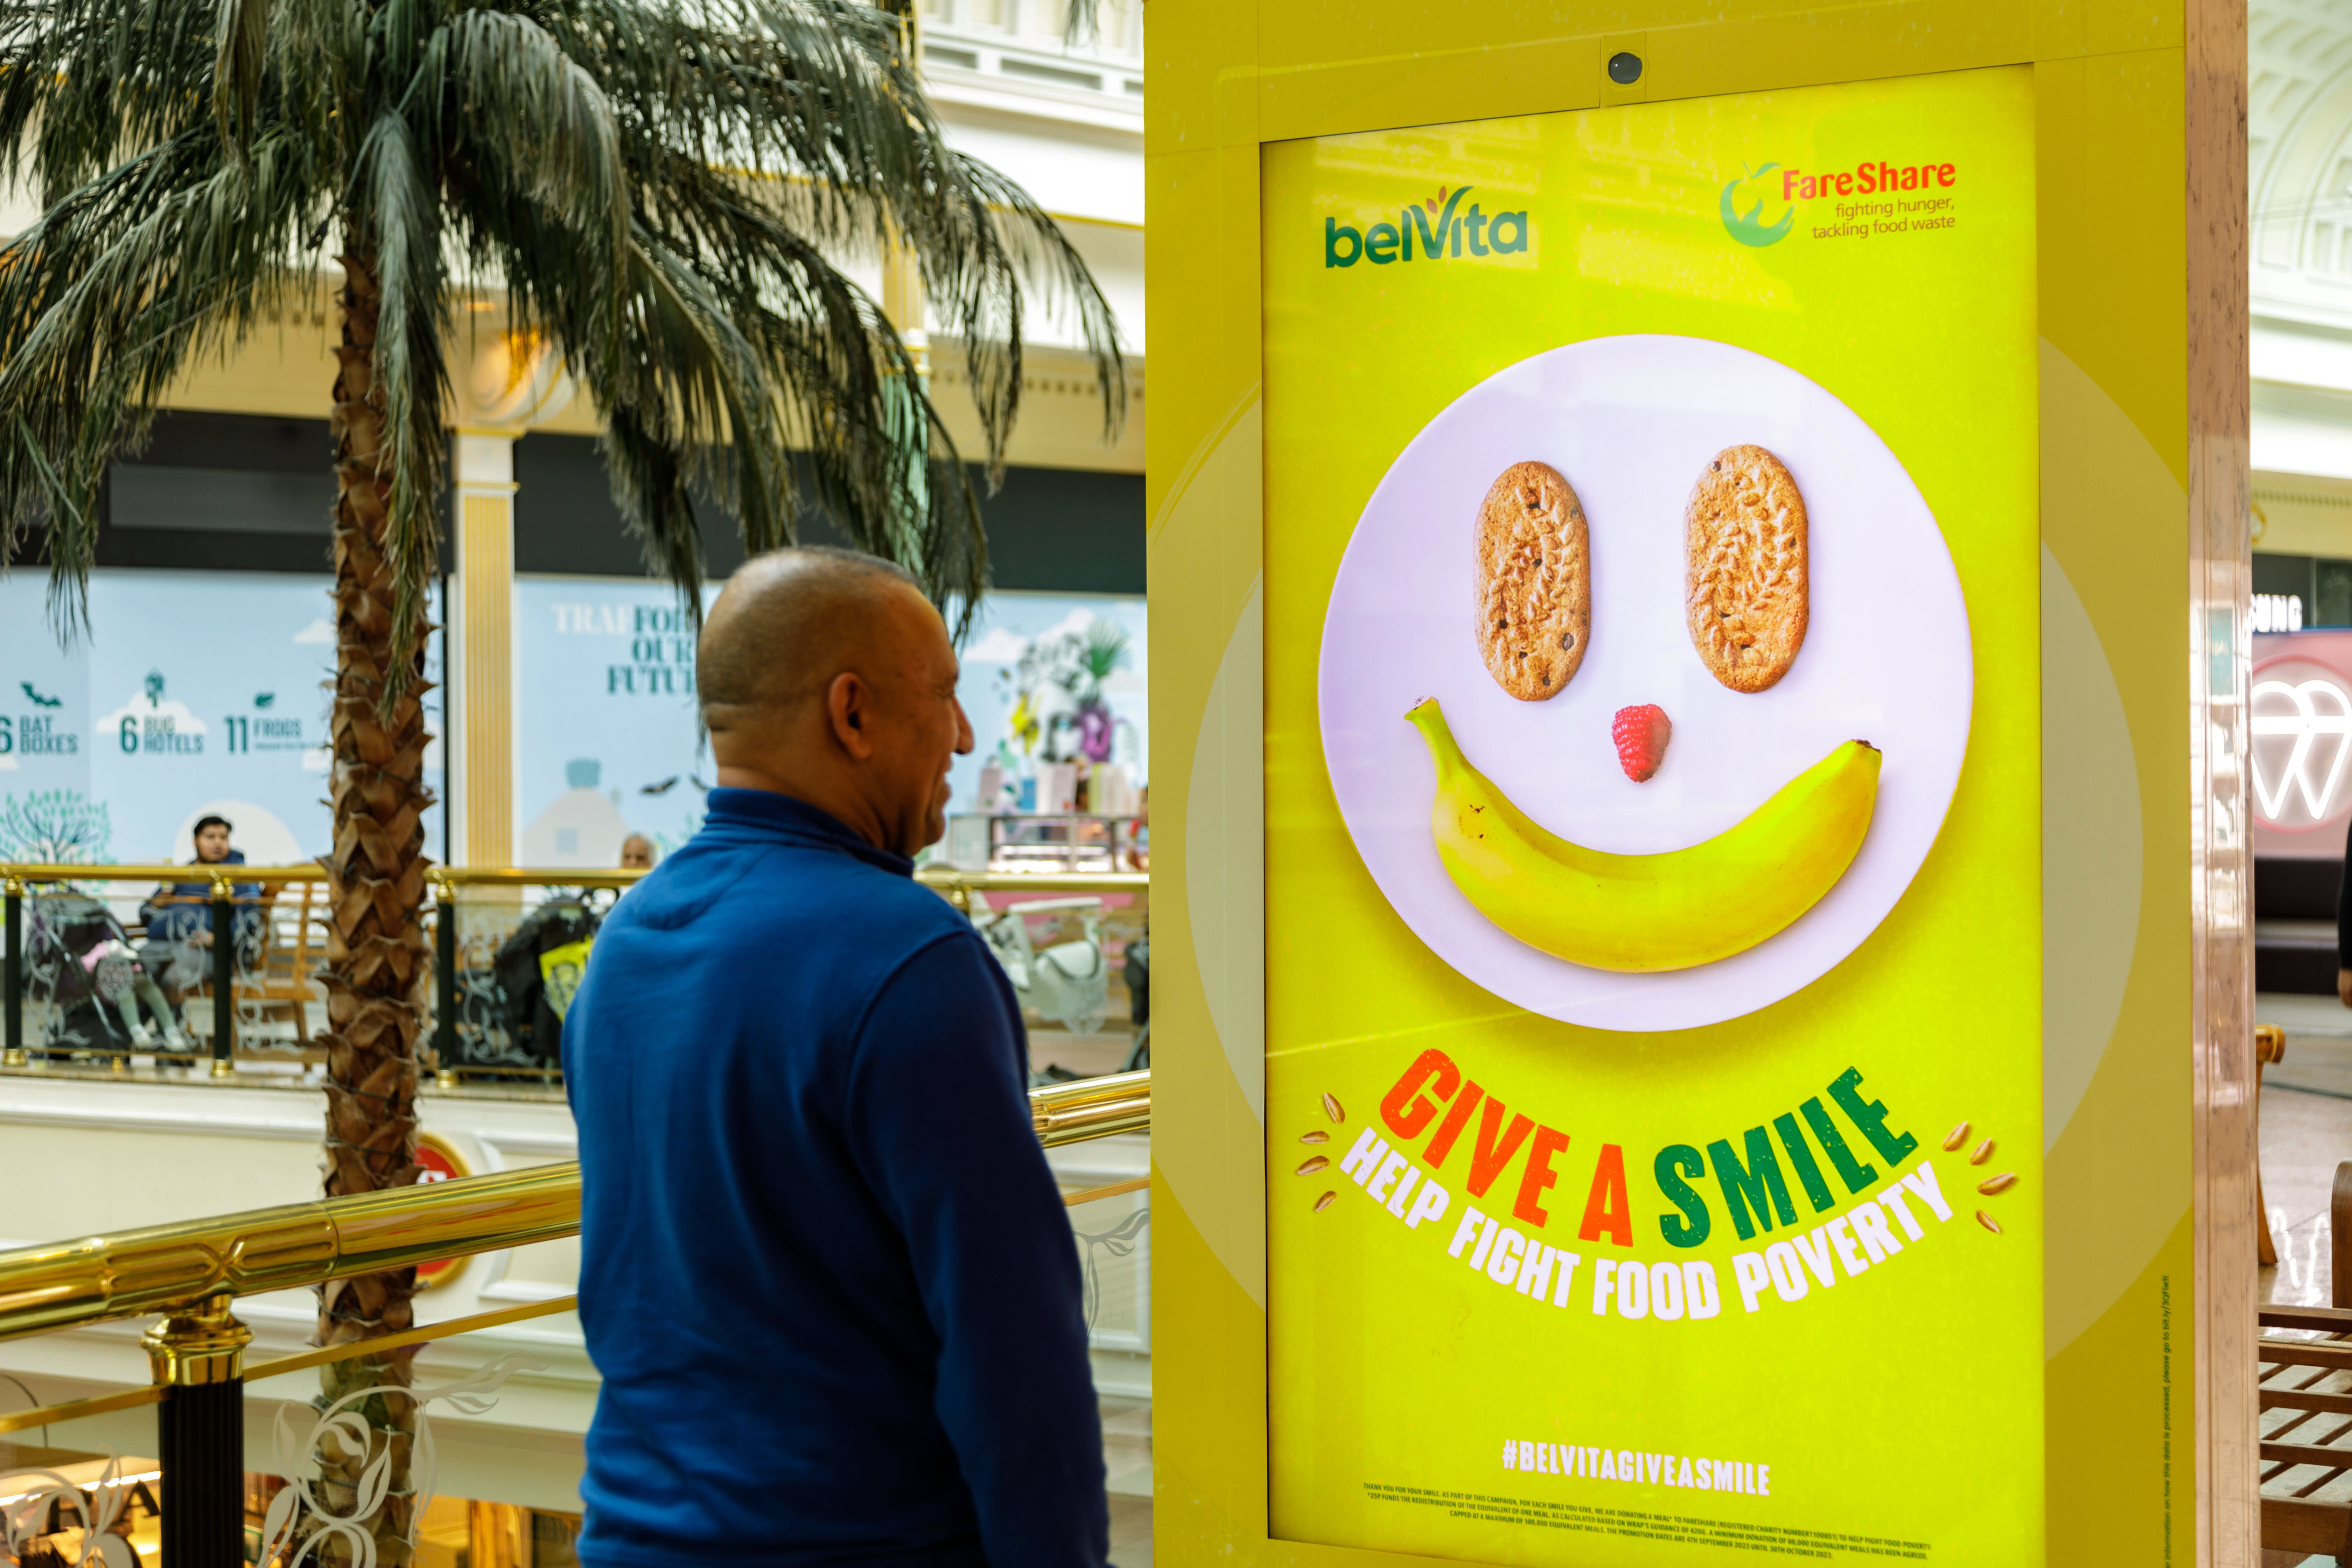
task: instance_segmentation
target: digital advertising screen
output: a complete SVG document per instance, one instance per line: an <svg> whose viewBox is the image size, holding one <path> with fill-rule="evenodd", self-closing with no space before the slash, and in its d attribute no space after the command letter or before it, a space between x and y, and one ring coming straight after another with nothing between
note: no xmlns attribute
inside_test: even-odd
<svg viewBox="0 0 2352 1568"><path fill-rule="evenodd" d="M2034 111L2030 71L2001 68L1296 140L1263 151L1267 1288L1272 1537L1506 1564L1717 1563L1722 1550L1992 1563L2040 1561L2043 1541L2039 545Z"/></svg>

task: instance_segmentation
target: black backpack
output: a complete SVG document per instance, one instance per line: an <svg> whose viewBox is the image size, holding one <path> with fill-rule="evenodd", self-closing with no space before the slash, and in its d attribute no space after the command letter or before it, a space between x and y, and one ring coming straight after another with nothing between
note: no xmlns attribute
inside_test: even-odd
<svg viewBox="0 0 2352 1568"><path fill-rule="evenodd" d="M562 1020L585 966L585 953L567 954L562 950L591 943L601 921L595 912L576 899L551 900L527 917L498 952L493 966L501 998L501 1014L513 1048L542 1066L554 1065L560 1058Z"/></svg>

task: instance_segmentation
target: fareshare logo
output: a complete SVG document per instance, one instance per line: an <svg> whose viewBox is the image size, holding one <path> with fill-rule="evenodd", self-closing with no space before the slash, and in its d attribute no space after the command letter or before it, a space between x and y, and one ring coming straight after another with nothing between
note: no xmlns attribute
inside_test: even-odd
<svg viewBox="0 0 2352 1568"><path fill-rule="evenodd" d="M1396 223L1379 222L1361 231L1327 216L1324 238L1326 268L1353 267L1360 259L1380 267L1417 258L1433 260L1527 252L1530 232L1526 210L1486 214L1480 204L1462 205L1471 187L1440 187L1434 196L1402 208Z"/></svg>
<svg viewBox="0 0 2352 1568"><path fill-rule="evenodd" d="M1952 162L1892 163L1864 160L1851 168L1822 172L1769 163L1745 171L1724 185L1719 199L1719 216L1728 236L1742 245L1763 248L1789 237L1805 203L1833 201L1836 222L1810 228L1814 239L1936 231L1955 226L1954 196L1937 195L1957 185L1959 171ZM1768 207L1778 207L1780 216L1768 224L1762 216Z"/></svg>
<svg viewBox="0 0 2352 1568"><path fill-rule="evenodd" d="M1724 185L1720 199L1720 219L1730 237L1743 245L1757 247L1770 247L1787 237L1792 230L1796 215L1793 205L1784 205L1779 219L1768 225L1760 219L1767 201L1780 195L1767 177L1780 166L1771 162L1759 168L1748 170Z"/></svg>

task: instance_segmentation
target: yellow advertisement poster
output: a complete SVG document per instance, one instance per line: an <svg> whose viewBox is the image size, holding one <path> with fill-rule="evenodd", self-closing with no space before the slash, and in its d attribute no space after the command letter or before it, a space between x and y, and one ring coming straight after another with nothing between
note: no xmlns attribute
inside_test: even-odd
<svg viewBox="0 0 2352 1568"><path fill-rule="evenodd" d="M2043 1554L2034 122L2028 72L1994 70L1363 133L1265 150L1265 647L1271 1532L1278 1538L1508 1564L1683 1564L1752 1553L2014 1566Z"/></svg>

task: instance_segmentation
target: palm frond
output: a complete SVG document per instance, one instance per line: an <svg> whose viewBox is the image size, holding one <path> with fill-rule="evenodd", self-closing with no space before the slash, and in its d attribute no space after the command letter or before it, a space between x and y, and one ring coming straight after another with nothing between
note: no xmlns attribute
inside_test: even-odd
<svg viewBox="0 0 2352 1568"><path fill-rule="evenodd" d="M254 127L268 47L270 0L222 0L216 29L213 87L214 113L223 140L234 156L241 156Z"/></svg>
<svg viewBox="0 0 2352 1568"><path fill-rule="evenodd" d="M907 344L844 268L890 250L911 256L933 310L934 338L961 350L980 423L982 470L996 483L1018 416L1024 338L1041 314L1070 325L1097 366L1107 432L1124 417L1125 371L1111 312L1074 247L1015 184L950 148L922 91L905 15L856 0L539 0L482 5L427 0L0 0L0 176L39 184L43 221L0 253L0 404L16 416L0 437L0 566L36 523L49 528L57 583L77 584L92 556L96 490L112 451L132 441L192 355L234 346L334 241L380 295L366 384L383 403L394 602L384 701L395 700L424 626L424 596L435 571L448 411L449 289L460 277L502 289L514 324L547 334L608 420L605 450L615 493L655 571L699 608L698 494L734 514L752 551L790 542L807 510L821 508L854 542L914 568L937 599L971 615L988 582L979 491Z"/></svg>
<svg viewBox="0 0 2352 1568"><path fill-rule="evenodd" d="M528 16L477 9L458 16L435 33L420 68L419 98L425 101L430 135L453 159L490 158L505 164L517 193L557 210L589 215L601 222L576 226L574 231L599 242L574 261L591 268L591 278L610 287L629 230L632 198L612 104L594 78L564 52L557 39Z"/></svg>
<svg viewBox="0 0 2352 1568"><path fill-rule="evenodd" d="M81 589L95 552L96 502L108 461L122 447L142 442L153 412L193 355L228 349L277 311L283 297L301 280L284 260L319 209L315 177L300 144L278 136L259 139L245 162L230 166L211 125L198 124L53 205L32 227L0 250L0 407L10 411L15 438L0 445L0 566L5 565L32 527L48 528L53 617L67 635L81 625Z"/></svg>
<svg viewBox="0 0 2352 1568"><path fill-rule="evenodd" d="M381 300L380 325L375 342L375 382L384 400L393 471L387 549L395 584L391 669L405 672L423 640L426 592L438 568L437 510L442 486L448 387L444 346L446 310L446 265L441 244L441 211L421 149L404 115L389 109L378 116L362 147L352 202L366 217L349 224L350 260L364 267L372 256Z"/></svg>
<svg viewBox="0 0 2352 1568"><path fill-rule="evenodd" d="M144 4L111 5L106 0L67 0L54 6L14 0L0 9L0 173L12 184L29 173L46 205L101 175L119 163L172 139L189 126L192 107L212 102L213 70L218 53L211 8L190 0L145 0Z"/></svg>

